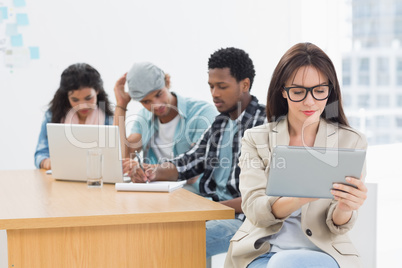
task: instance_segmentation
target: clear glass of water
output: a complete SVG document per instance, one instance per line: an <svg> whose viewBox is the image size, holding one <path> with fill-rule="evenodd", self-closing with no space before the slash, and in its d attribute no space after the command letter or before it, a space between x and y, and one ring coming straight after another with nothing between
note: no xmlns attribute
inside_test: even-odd
<svg viewBox="0 0 402 268"><path fill-rule="evenodd" d="M103 185L103 157L102 150L100 149L89 149L87 153L87 184L88 188L101 188Z"/></svg>

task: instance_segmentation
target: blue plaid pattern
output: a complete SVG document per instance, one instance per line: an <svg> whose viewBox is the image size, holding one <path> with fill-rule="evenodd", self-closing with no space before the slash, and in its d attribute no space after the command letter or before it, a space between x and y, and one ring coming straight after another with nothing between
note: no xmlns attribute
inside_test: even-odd
<svg viewBox="0 0 402 268"><path fill-rule="evenodd" d="M175 165L179 174L179 180L186 180L203 173L199 186L201 196L210 197L215 201L221 201L215 192L216 187L216 183L213 176L215 168L219 168L219 151L222 146L221 143L222 134L229 119L229 114L220 114L215 119L211 126L204 133L193 148L189 151L169 161ZM263 124L267 122L265 110L265 106L258 103L258 99L253 95L251 102L237 119L238 129L233 138L232 151L233 155L230 175L227 181L227 188L233 198L241 197L239 186L239 179L240 169L238 165L238 161L240 153L240 149L241 139L245 131L250 128ZM236 215L238 219L244 220L244 214Z"/></svg>

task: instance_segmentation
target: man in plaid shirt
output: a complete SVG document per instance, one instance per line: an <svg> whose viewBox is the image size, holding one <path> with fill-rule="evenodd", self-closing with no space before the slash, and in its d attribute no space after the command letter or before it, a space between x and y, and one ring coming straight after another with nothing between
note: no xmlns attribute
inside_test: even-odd
<svg viewBox="0 0 402 268"><path fill-rule="evenodd" d="M238 165L241 139L245 130L262 124L266 122L265 106L258 103L257 98L251 95L250 91L255 74L254 65L247 53L240 49L234 48L225 48L214 52L210 57L208 63L209 84L214 104L220 113L210 127L205 132L191 150L171 160L160 165L144 165L146 171L136 168L130 170L131 160L124 161L124 171L129 172L134 182L144 182L148 180L187 180L203 173L200 180L199 189L201 195L228 206L234 208L236 215L235 219L223 220L212 220L206 222L206 230L207 258L228 250L230 240L245 219L241 207L241 198L239 188L239 177L240 169Z"/></svg>

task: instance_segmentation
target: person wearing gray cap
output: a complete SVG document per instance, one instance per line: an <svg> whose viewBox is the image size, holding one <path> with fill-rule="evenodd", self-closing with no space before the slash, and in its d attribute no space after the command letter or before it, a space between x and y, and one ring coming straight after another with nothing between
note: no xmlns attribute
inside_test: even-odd
<svg viewBox="0 0 402 268"><path fill-rule="evenodd" d="M114 124L119 126L122 144L122 158L131 158L135 152L143 151L144 163L154 164L159 163L163 160L172 158L188 151L201 136L214 120L217 112L214 106L207 102L183 97L176 93L170 91L170 76L166 74L157 66L149 62L140 62L133 65L129 72L125 74L117 81L114 89L117 103L115 113ZM133 123L131 134L126 138L125 131L127 105L132 99L139 102L144 106L137 115L136 119ZM125 91L124 86L127 81L128 92ZM194 184L195 190L198 184Z"/></svg>

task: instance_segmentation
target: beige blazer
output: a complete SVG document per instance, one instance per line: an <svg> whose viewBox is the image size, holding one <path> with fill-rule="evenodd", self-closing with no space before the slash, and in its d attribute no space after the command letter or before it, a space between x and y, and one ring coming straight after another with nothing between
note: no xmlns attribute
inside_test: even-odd
<svg viewBox="0 0 402 268"><path fill-rule="evenodd" d="M270 247L267 237L280 231L285 219L278 219L271 213L271 206L278 198L265 195L272 148L278 145L289 145L288 119L285 118L277 123L270 123L253 128L246 131L242 140L241 156L238 163L241 168L240 179L240 189L242 196L242 208L247 218L243 224L232 238L224 266L228 268L237 267L245 267L258 256L269 251ZM351 229L357 219L357 211L353 212L352 218L347 224L340 226L333 225L332 217L337 201L329 199L320 199L302 206L301 225L307 238L319 248L333 257L338 263L341 268L360 267L359 255L346 233ZM321 119L314 146L319 147L352 148L367 149L367 143L364 135L350 128L338 126ZM365 166L362 173L365 178Z"/></svg>

